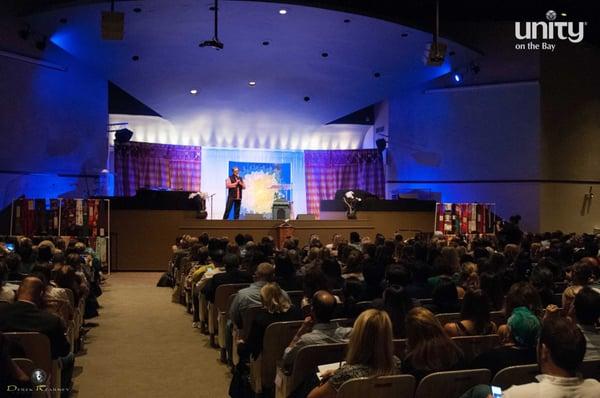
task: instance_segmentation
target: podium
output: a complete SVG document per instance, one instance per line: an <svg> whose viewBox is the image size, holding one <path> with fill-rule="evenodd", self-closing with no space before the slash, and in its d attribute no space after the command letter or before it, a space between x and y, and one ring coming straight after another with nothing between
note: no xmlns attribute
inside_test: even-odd
<svg viewBox="0 0 600 398"><path fill-rule="evenodd" d="M283 223L276 226L277 247L280 249L283 248L283 243L284 243L286 239L293 237L294 231L295 230L293 226L286 222Z"/></svg>
<svg viewBox="0 0 600 398"><path fill-rule="evenodd" d="M290 219L290 204L288 200L282 199L277 199L273 202L272 209L272 220L283 220Z"/></svg>

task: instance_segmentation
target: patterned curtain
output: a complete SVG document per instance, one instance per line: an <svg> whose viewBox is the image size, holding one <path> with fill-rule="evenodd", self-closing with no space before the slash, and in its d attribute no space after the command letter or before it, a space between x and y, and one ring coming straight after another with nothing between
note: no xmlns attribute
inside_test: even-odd
<svg viewBox="0 0 600 398"><path fill-rule="evenodd" d="M307 212L318 216L320 212L320 201L333 199L337 190L342 189L359 189L367 191L383 198L385 194L385 183L383 163L381 156L375 148L365 150L318 150L314 151L308 150L304 151L306 183Z"/></svg>
<svg viewBox="0 0 600 398"><path fill-rule="evenodd" d="M142 143L134 142L121 144L115 144L115 195L120 196L133 196L139 188L180 190L189 191L200 191L201 147Z"/></svg>

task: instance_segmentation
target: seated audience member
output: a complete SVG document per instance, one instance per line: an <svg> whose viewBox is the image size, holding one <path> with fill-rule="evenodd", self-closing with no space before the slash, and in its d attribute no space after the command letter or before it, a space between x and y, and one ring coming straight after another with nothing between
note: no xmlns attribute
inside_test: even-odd
<svg viewBox="0 0 600 398"><path fill-rule="evenodd" d="M385 275L385 267L375 263L376 262L368 261L363 267L363 274L364 278L363 289L363 296L360 301L370 301L382 297L383 289L382 283L384 279Z"/></svg>
<svg viewBox="0 0 600 398"><path fill-rule="evenodd" d="M461 314L461 320L457 322L448 323L443 327L450 337L482 335L493 334L497 332L497 327L494 322L490 321L490 306L489 301L483 291L479 290L468 290L466 293L462 303Z"/></svg>
<svg viewBox="0 0 600 398"><path fill-rule="evenodd" d="M296 270L292 261L287 252L278 254L275 258L275 280L282 289L286 291L297 291L302 290L302 285L301 278L296 275Z"/></svg>
<svg viewBox="0 0 600 398"><path fill-rule="evenodd" d="M17 272L23 274L29 274L35 263L36 259L36 253L34 252L32 240L26 237L22 237L18 239L18 244L16 248L16 252L20 255L21 261Z"/></svg>
<svg viewBox="0 0 600 398"><path fill-rule="evenodd" d="M434 289L447 278L449 278L456 282L458 278L458 273L460 266L460 261L456 249L452 247L443 247L440 254L435 260L434 265L438 275L429 278L428 283L432 289Z"/></svg>
<svg viewBox="0 0 600 398"><path fill-rule="evenodd" d="M583 287L575 297L573 306L574 308L572 315L573 315L586 340L586 349L585 360L596 360L600 359L600 332L597 327L600 316L600 293L589 287Z"/></svg>
<svg viewBox="0 0 600 398"><path fill-rule="evenodd" d="M358 232L354 231L350 233L349 238L349 245L359 251L362 251L361 238Z"/></svg>
<svg viewBox="0 0 600 398"><path fill-rule="evenodd" d="M18 289L18 285L10 283L5 282L8 274L8 268L4 262L0 262L0 303L13 303Z"/></svg>
<svg viewBox="0 0 600 398"><path fill-rule="evenodd" d="M575 264L574 264L571 270L571 285L565 289L562 295L562 306L564 314L566 314L571 310L571 306L576 295L583 287L588 285L591 279L592 275L591 267L589 266L587 262L581 261Z"/></svg>
<svg viewBox="0 0 600 398"><path fill-rule="evenodd" d="M540 321L527 307L517 307L512 313L507 322L507 326L509 338L500 346L481 354L472 361L470 368L489 368L493 375L503 368L510 366L536 363L536 351L535 347L540 329Z"/></svg>
<svg viewBox="0 0 600 398"><path fill-rule="evenodd" d="M404 288L400 286L393 285L385 289L382 300L375 300L373 303L374 308L377 308L386 312L390 318L392 324L393 334L393 338L398 339L406 338L405 325L405 320L409 311L415 306L412 299L408 295Z"/></svg>
<svg viewBox="0 0 600 398"><path fill-rule="evenodd" d="M309 316L305 318L304 322L284 352L283 361L284 368L289 370L293 367L293 363L300 348L309 345L334 343L338 343L346 341L350 332L353 329L346 327L340 327L336 324L330 322L336 310L337 303L335 297L330 293L321 289L315 293L311 301L311 312Z"/></svg>
<svg viewBox="0 0 600 398"><path fill-rule="evenodd" d="M460 311L460 302L458 297L458 293L456 285L449 277L442 277L437 285L433 290L432 299L433 303L424 306L434 313L455 313Z"/></svg>
<svg viewBox="0 0 600 398"><path fill-rule="evenodd" d="M567 319L560 317L548 317L543 323L537 349L537 361L541 374L537 376L537 382L511 387L504 391L504 398L536 398L563 397L596 398L600 396L600 382L593 379L583 379L577 375L577 371L584 358L586 350L586 341L581 331L576 325Z"/></svg>
<svg viewBox="0 0 600 398"><path fill-rule="evenodd" d="M472 262L467 262L461 265L461 271L459 277L458 286L462 288L463 293L469 289L473 290L475 289L479 289L480 285L480 281L478 273L478 267L476 263Z"/></svg>
<svg viewBox="0 0 600 398"><path fill-rule="evenodd" d="M457 345L448 337L443 328L435 317L432 312L422 307L417 307L409 311L406 320L407 354L402 363L402 371L413 375L419 381L428 374L435 372L463 369L465 366L463 353Z"/></svg>
<svg viewBox="0 0 600 398"><path fill-rule="evenodd" d="M4 261L8 269L8 273L7 278L8 281L20 281L27 275L20 272L21 264L22 262L21 257L17 252L13 252L6 255Z"/></svg>
<svg viewBox="0 0 600 398"><path fill-rule="evenodd" d="M518 282L511 286L506 296L505 303L505 313L509 316L516 307L526 307L536 316L541 317L543 309L540 297L537 291L533 285L527 282Z"/></svg>
<svg viewBox="0 0 600 398"><path fill-rule="evenodd" d="M74 357L70 350L70 346L65 336L65 327L59 317L40 309L44 295L43 282L38 277L29 276L23 280L17 293L16 301L11 305L0 306L0 332L38 332L47 336L50 343L51 355L53 359L59 359L61 363L61 380L63 388L69 388L73 369Z"/></svg>
<svg viewBox="0 0 600 398"><path fill-rule="evenodd" d="M64 265L56 270L54 272L53 280L58 287L71 290L73 294L74 298L74 306L78 305L79 301L83 296L76 274L72 267Z"/></svg>
<svg viewBox="0 0 600 398"><path fill-rule="evenodd" d="M335 258L331 257L330 258L324 259L321 264L321 268L327 279L329 285L331 289L342 289L344 285L344 278L342 277L341 268L339 262Z"/></svg>
<svg viewBox="0 0 600 398"><path fill-rule="evenodd" d="M537 290L541 300L542 306L544 308L552 304L559 306L561 305L560 301L555 299L554 292L554 276L552 272L549 268L537 265L539 266L533 268L530 276L529 281Z"/></svg>
<svg viewBox="0 0 600 398"><path fill-rule="evenodd" d="M263 348L263 340L265 332L268 326L275 322L282 322L302 319L302 314L298 307L293 306L283 291L277 283L266 283L260 290L262 308L256 315L251 325L249 325L249 332L245 341L238 342L238 351L241 361L245 361L258 358Z"/></svg>
<svg viewBox="0 0 600 398"><path fill-rule="evenodd" d="M240 260L238 256L233 254L226 254L223 258L223 263L225 268L225 272L215 274L207 283L201 291L209 302L214 303L217 288L221 285L227 284L252 283L252 277L247 273L239 269Z"/></svg>
<svg viewBox="0 0 600 398"><path fill-rule="evenodd" d="M344 382L354 378L385 376L400 373L400 360L393 355L392 327L390 319L385 311L371 309L362 313L355 321L350 337L345 365L338 369L324 376L325 382L311 391L307 398L335 398L338 391Z"/></svg>
<svg viewBox="0 0 600 398"><path fill-rule="evenodd" d="M361 281L365 280L364 279L362 271L362 254L357 250L352 249L345 259L345 265L343 269L342 277L345 279L355 279Z"/></svg>
<svg viewBox="0 0 600 398"><path fill-rule="evenodd" d="M331 292L331 288L328 280L326 276L319 267L313 267L304 275L303 282L303 292L304 294L300 306L302 311L306 314L310 313L312 299L317 291L323 290ZM337 303L341 303L340 297L333 295Z"/></svg>
<svg viewBox="0 0 600 398"><path fill-rule="evenodd" d="M44 283L44 296L42 304L42 308L60 317L66 323L73 318L74 308L71 304L68 294L64 288L58 287L56 285L51 279L51 270L49 264L44 265L37 265L32 268L32 275L40 277Z"/></svg>
<svg viewBox="0 0 600 398"><path fill-rule="evenodd" d="M491 273L485 272L480 275L480 288L485 294L489 300L492 311L499 311L503 309L505 300L504 297L502 279L499 274L495 273Z"/></svg>

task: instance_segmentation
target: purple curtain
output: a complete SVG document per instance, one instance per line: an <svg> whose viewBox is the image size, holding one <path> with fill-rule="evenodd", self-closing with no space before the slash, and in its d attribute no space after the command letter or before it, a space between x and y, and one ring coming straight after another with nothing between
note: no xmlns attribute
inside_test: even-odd
<svg viewBox="0 0 600 398"><path fill-rule="evenodd" d="M115 144L114 150L115 156L115 195L120 196L133 196L138 188L183 190L188 191L200 191L201 173L201 147L142 143L134 142Z"/></svg>
<svg viewBox="0 0 600 398"><path fill-rule="evenodd" d="M306 183L307 210L309 214L320 215L320 201L333 199L337 190L342 189L361 189L372 193L380 197L385 197L385 183L383 163L381 156L375 148L365 150L320 150L314 151L308 150L304 151Z"/></svg>

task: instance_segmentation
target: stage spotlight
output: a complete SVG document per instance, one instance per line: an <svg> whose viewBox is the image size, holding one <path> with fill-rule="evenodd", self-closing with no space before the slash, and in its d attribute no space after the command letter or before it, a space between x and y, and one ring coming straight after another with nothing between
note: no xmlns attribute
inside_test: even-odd
<svg viewBox="0 0 600 398"><path fill-rule="evenodd" d="M380 138L376 140L376 144L379 154L382 154L385 149L386 149L387 145L387 141L383 138Z"/></svg>
<svg viewBox="0 0 600 398"><path fill-rule="evenodd" d="M280 15L285 15L287 14L287 10L285 9L280 9L279 12Z"/></svg>
<svg viewBox="0 0 600 398"><path fill-rule="evenodd" d="M248 84L251 88L252 87L256 86L256 81L249 81Z"/></svg>
<svg viewBox="0 0 600 398"><path fill-rule="evenodd" d="M462 82L463 78L461 74L457 73L456 72L453 76L454 81L457 83L458 83Z"/></svg>
<svg viewBox="0 0 600 398"><path fill-rule="evenodd" d="M198 92L198 90L196 89L191 89L190 92L191 95L196 95Z"/></svg>
<svg viewBox="0 0 600 398"><path fill-rule="evenodd" d="M130 141L133 135L132 131L126 128L122 129L120 129L115 132L115 137L114 139L115 143L126 143Z"/></svg>

